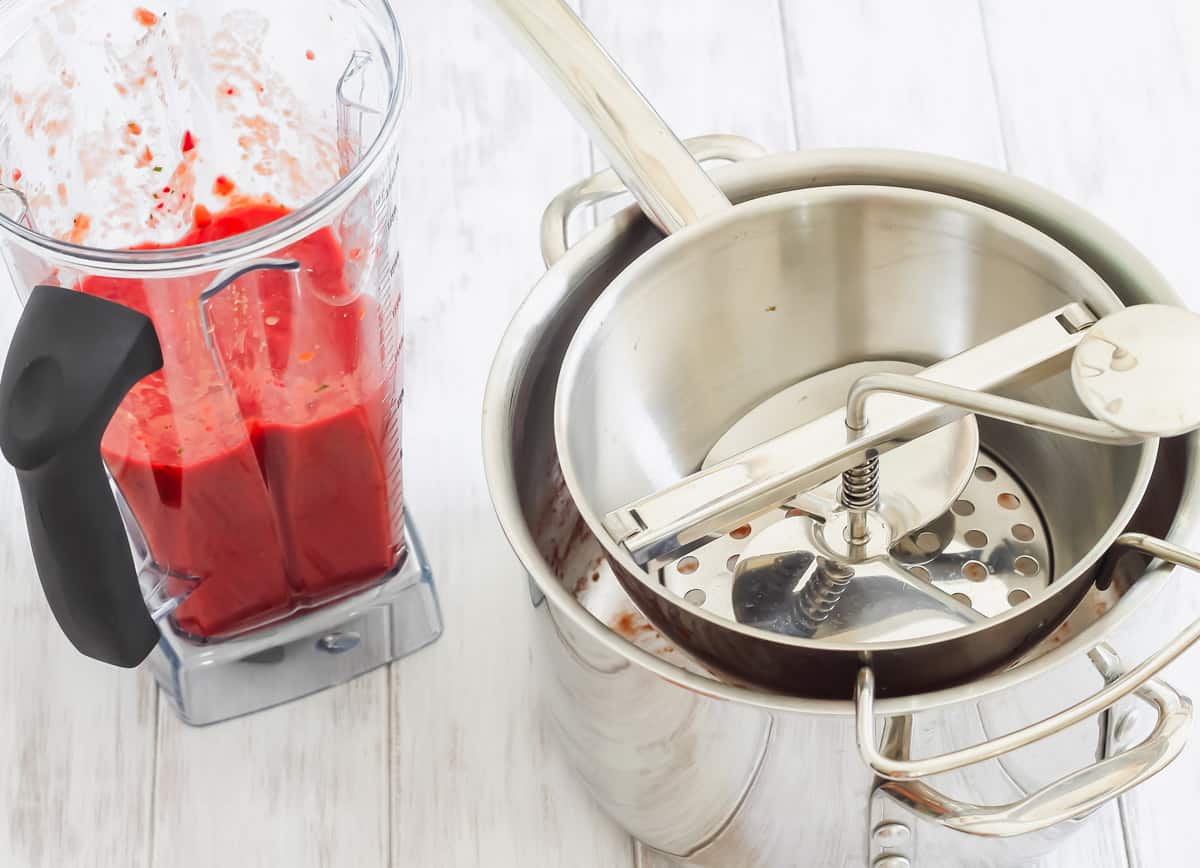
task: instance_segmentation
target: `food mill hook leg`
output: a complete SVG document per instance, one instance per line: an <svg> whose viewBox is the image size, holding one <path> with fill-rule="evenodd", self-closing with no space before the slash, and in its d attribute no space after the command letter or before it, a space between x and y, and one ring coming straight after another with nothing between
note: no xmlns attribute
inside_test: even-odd
<svg viewBox="0 0 1200 868"><path fill-rule="evenodd" d="M907 781L955 770L1000 756L1043 739L1097 714L1133 693L1149 689L1161 697L1168 688L1152 679L1163 669L1200 640L1200 619L1197 619L1150 656L1091 696L1041 721L982 743L937 756L913 760L886 756L878 751L874 719L875 677L870 667L860 668L855 689L857 740L863 760L879 775L894 781ZM1193 570L1200 570L1200 554L1147 534L1130 532L1119 536L1113 546L1132 549ZM1178 702L1185 703L1190 716L1190 703L1180 698Z"/></svg>

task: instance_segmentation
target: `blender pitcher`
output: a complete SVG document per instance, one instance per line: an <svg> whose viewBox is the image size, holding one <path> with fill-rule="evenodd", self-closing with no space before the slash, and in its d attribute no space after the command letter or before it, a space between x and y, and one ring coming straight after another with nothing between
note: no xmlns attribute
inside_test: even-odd
<svg viewBox="0 0 1200 868"><path fill-rule="evenodd" d="M24 306L0 381L0 447L17 472L38 573L59 626L82 653L116 665L135 666L146 657L183 718L199 724L243 713L337 683L434 640L441 628L430 575L405 519L401 490L401 314L395 186L397 121L405 85L402 46L394 17L385 0L157 2L152 8L115 0L15 1L0 7L0 249Z"/></svg>

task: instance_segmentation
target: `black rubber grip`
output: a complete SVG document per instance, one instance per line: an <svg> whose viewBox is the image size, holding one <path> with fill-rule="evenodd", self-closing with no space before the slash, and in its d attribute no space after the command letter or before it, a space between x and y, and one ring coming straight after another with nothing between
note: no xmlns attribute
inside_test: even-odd
<svg viewBox="0 0 1200 868"><path fill-rule="evenodd" d="M33 554L46 598L63 632L84 655L125 668L138 665L154 648L159 634L143 602L129 543L101 458L100 440L119 403L138 381L162 367L161 350L150 318L121 305L58 286L38 286L33 290L22 313L0 377L0 450L17 472Z"/></svg>

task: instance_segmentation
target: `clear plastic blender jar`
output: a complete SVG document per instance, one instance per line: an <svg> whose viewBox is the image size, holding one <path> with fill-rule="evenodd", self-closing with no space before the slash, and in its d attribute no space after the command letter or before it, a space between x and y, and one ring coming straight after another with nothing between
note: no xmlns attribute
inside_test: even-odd
<svg viewBox="0 0 1200 868"><path fill-rule="evenodd" d="M20 480L36 563L49 601L65 633L86 654L120 665L137 665L168 633L175 649L256 636L285 619L362 594L398 575L406 561L400 435L402 329L395 187L397 122L405 84L397 23L384 0L303 3L233 0L155 3L67 0L51 5L17 0L0 8L0 250L25 305L0 386L0 441Z"/></svg>

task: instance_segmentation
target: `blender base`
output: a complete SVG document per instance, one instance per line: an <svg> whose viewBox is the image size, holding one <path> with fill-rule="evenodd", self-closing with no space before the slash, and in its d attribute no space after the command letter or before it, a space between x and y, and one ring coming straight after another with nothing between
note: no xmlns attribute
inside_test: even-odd
<svg viewBox="0 0 1200 868"><path fill-rule="evenodd" d="M346 681L428 645L442 634L442 622L432 574L417 535L407 516L404 523L408 555L393 576L366 591L239 638L203 645L184 639L164 623L161 637L148 662L157 682L179 717L190 725L206 725L281 704Z"/></svg>

